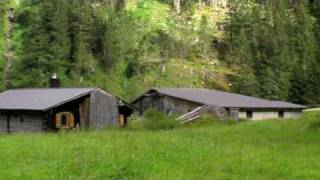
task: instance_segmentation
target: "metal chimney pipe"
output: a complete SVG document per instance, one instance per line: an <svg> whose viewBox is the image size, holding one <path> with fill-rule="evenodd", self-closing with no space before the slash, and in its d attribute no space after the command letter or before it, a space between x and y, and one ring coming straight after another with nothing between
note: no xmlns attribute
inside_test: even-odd
<svg viewBox="0 0 320 180"><path fill-rule="evenodd" d="M49 82L49 87L52 88L59 88L60 86L60 82L59 78L58 78L56 73L53 73L53 74L50 79Z"/></svg>

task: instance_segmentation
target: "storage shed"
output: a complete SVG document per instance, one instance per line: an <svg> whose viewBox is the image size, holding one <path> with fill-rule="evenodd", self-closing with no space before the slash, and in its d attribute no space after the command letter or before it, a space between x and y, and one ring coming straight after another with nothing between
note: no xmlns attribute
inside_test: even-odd
<svg viewBox="0 0 320 180"><path fill-rule="evenodd" d="M141 115L149 108L155 108L167 114L171 114L182 115L202 106L207 105L218 108L223 108L226 112L225 116L235 119L244 118L255 120L260 120L274 118L295 118L299 116L306 107L306 106L280 101L273 101L244 95L213 90L192 88L152 88L134 101L132 103L135 108L138 109Z"/></svg>
<svg viewBox="0 0 320 180"><path fill-rule="evenodd" d="M54 131L61 129L84 128L92 128L97 129L112 125L120 124L125 126L126 117L130 115L132 111L132 108L116 97L100 89L92 88L40 88L38 89L15 89L6 91L0 94L0 132L23 132ZM56 82L51 82L51 84L58 83Z"/></svg>

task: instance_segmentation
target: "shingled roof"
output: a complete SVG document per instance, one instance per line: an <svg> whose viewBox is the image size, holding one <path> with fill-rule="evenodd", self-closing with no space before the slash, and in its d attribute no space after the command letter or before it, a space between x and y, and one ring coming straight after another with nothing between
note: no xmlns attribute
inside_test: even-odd
<svg viewBox="0 0 320 180"><path fill-rule="evenodd" d="M84 96L90 94L91 91L96 90L93 88L44 88L40 89L19 89L9 90L4 92L0 94L0 110L38 110L42 111L47 110L65 103L76 99Z"/></svg>
<svg viewBox="0 0 320 180"><path fill-rule="evenodd" d="M280 101L275 101L262 99L244 95L232 93L224 92L216 90L201 89L193 88L155 88L151 90L156 91L161 94L173 97L190 101L198 103L207 105L211 105L228 108L269 108L292 109L302 109L307 108L306 106Z"/></svg>

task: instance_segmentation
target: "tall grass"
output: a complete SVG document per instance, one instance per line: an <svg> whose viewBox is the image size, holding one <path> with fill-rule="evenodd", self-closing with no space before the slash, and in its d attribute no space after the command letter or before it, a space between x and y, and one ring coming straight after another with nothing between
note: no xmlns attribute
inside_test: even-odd
<svg viewBox="0 0 320 180"><path fill-rule="evenodd" d="M144 114L144 117L137 117L137 118L130 121L129 125L129 129L140 130L165 130L172 129L176 127L178 127L179 123L174 119L177 117L173 116L167 116L164 114L160 112L155 109L151 108L152 109L148 109Z"/></svg>
<svg viewBox="0 0 320 180"><path fill-rule="evenodd" d="M12 180L17 179L39 179L43 180L50 179L156 179L320 179L320 140L320 130L310 130L309 123L319 120L319 113L308 113L300 119L294 120L275 120L255 122L246 122L230 125L210 123L206 126L182 127L163 131L144 131L110 130L86 132L66 132L55 134L17 134L0 136L0 179Z"/></svg>

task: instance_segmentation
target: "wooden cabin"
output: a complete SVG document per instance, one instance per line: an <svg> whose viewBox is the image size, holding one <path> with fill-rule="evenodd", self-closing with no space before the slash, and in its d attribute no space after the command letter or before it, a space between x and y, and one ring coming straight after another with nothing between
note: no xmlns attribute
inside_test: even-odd
<svg viewBox="0 0 320 180"><path fill-rule="evenodd" d="M59 80L54 76L50 81L50 88L22 89L15 89L6 91L0 94L0 132L28 132L51 131L55 131L63 129L72 129L76 128L83 129L99 129L110 126L125 126L127 118L132 112L134 110L122 100L100 89L94 88L59 88Z"/></svg>
<svg viewBox="0 0 320 180"><path fill-rule="evenodd" d="M193 111L198 108L205 106L209 106L218 109L223 109L225 112L224 118L231 118L236 120L240 118L243 119L259 120L275 118L295 118L301 115L303 109L307 108L306 106L295 104L288 102L268 100L239 94L206 89L190 88L154 88L149 90L132 102L133 106L138 109L141 115L149 108L155 108L160 111L169 115L172 114L183 115Z"/></svg>

